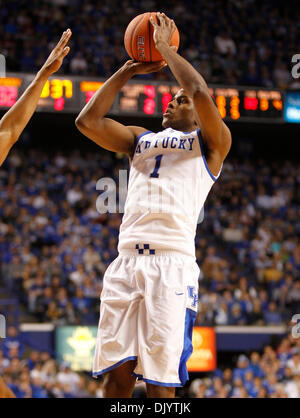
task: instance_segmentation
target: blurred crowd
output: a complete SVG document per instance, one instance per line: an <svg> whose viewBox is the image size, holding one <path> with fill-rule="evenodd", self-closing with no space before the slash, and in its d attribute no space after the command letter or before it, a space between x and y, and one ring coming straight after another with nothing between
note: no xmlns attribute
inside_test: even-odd
<svg viewBox="0 0 300 418"><path fill-rule="evenodd" d="M17 398L103 398L102 383L92 378L87 374L73 372L67 363L58 364L56 360L46 351L42 352L31 350L25 345L16 327L10 326L7 332L7 338L3 339L0 348L0 374Z"/></svg>
<svg viewBox="0 0 300 418"><path fill-rule="evenodd" d="M121 218L119 214L111 215L100 215L96 208L96 200L100 193L96 189L96 183L98 179L109 176L117 180L119 168L125 168L121 161L113 163L113 156L101 151L97 156L90 154L83 156L76 150L70 155L57 153L52 159L45 152L31 151L25 156L17 152L13 153L0 172L0 250L2 278L9 292L25 306L28 313L33 314L39 322L51 322L57 324L78 324L97 323L99 314L99 297L101 292L103 275L108 265L117 256L117 239Z"/></svg>
<svg viewBox="0 0 300 418"><path fill-rule="evenodd" d="M212 373L201 374L201 378L194 378L190 375L191 381L183 388L177 390L177 397L216 398L300 398L300 339L294 339L290 333L276 345L266 346L262 352L251 352L247 355L241 354L237 359L235 367L231 367L227 364L223 369L217 369ZM59 363L47 352L41 352L27 348L23 342L22 336L14 326L8 328L7 338L3 340L0 349L0 375L18 398L103 398L103 380L92 379L87 373L77 373L72 371L68 363ZM141 398L146 397L145 382L137 382L134 392L132 397Z"/></svg>
<svg viewBox="0 0 300 418"><path fill-rule="evenodd" d="M127 160L105 151L94 154L77 151L51 154L34 149L25 153L15 150L0 171L0 263L2 281L12 296L18 297L20 305L39 322L51 322L55 324L94 324L98 322L100 296L105 269L117 255L118 232L122 214L99 214L96 208L97 199L101 193L96 187L97 181L104 177L112 177L118 185L119 170L129 166ZM220 181L216 182L206 203L204 221L198 225L196 240L196 257L200 267L198 313L196 324L201 325L278 325L290 322L292 314L300 311L300 164L287 161L271 162L260 160L254 162L231 159L225 162Z"/></svg>
<svg viewBox="0 0 300 418"><path fill-rule="evenodd" d="M189 387L188 394L191 397L204 398L300 398L300 339L295 339L291 336L282 339L277 347L266 346L262 353L256 352L251 352L249 356L243 354L238 357L235 367L222 370L217 369L215 372L201 379L194 379Z"/></svg>
<svg viewBox="0 0 300 418"><path fill-rule="evenodd" d="M221 180L214 185L214 189L207 201L204 222L199 225L196 239L197 259L202 272L199 284L198 324L223 325L278 325L282 323L288 323L294 313L300 312L300 188L300 165L289 161L266 161L258 159L254 162L246 161L240 163L231 159L225 162Z"/></svg>
<svg viewBox="0 0 300 418"><path fill-rule="evenodd" d="M0 52L7 57L7 70L12 71L35 72L40 68L61 32L69 27L72 31L71 50L62 67L61 73L107 77L117 70L127 57L123 41L124 33L128 24L136 15L149 11L162 11L175 20L180 32L180 53L187 58L209 83L236 85L275 87L287 88L300 85L291 76L291 60L293 55L297 53L300 25L298 1L269 0L262 2L258 0L228 1L217 0L185 1L180 0L164 1L147 0L140 2L133 0L95 0L6 0L0 9ZM154 75L160 79L167 80L172 77L168 69Z"/></svg>

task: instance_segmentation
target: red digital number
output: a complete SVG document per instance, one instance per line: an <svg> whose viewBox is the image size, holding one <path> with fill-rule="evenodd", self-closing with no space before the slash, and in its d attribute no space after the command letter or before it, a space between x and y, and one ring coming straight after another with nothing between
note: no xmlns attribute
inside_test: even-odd
<svg viewBox="0 0 300 418"><path fill-rule="evenodd" d="M57 98L56 100L55 98L54 105L54 109L58 111L60 111L64 109L65 101L65 99L63 98Z"/></svg>
<svg viewBox="0 0 300 418"><path fill-rule="evenodd" d="M244 106L245 110L257 110L258 106L258 99L254 97L245 97L244 102Z"/></svg>
<svg viewBox="0 0 300 418"><path fill-rule="evenodd" d="M0 106L10 107L14 105L17 99L18 93L18 88L14 86L0 86Z"/></svg>
<svg viewBox="0 0 300 418"><path fill-rule="evenodd" d="M154 114L155 110L155 87L152 85L145 85L144 88L144 93L147 97L144 101L143 112L149 115L150 115Z"/></svg>
<svg viewBox="0 0 300 418"><path fill-rule="evenodd" d="M95 91L87 91L85 92L86 100L85 98L85 103L88 103L89 101L95 93Z"/></svg>
<svg viewBox="0 0 300 418"><path fill-rule="evenodd" d="M164 114L167 109L168 105L172 99L172 94L169 92L167 92L163 94L162 97L163 112Z"/></svg>

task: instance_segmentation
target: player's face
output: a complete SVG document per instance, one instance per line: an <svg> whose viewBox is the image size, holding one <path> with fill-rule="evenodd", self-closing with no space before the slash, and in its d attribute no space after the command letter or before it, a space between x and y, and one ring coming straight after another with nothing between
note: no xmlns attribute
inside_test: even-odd
<svg viewBox="0 0 300 418"><path fill-rule="evenodd" d="M169 128L170 127L174 129L183 131L187 131L195 129L195 114L193 102L191 98L186 93L182 88L173 98L169 104L167 109L163 116L162 126L165 128Z"/></svg>

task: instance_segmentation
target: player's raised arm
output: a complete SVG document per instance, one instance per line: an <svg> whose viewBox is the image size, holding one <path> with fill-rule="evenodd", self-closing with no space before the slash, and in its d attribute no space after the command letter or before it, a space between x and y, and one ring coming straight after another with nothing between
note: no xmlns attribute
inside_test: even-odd
<svg viewBox="0 0 300 418"><path fill-rule="evenodd" d="M131 156L133 151L135 138L146 130L145 128L133 126L125 126L105 116L111 108L117 94L130 78L137 74L145 74L158 71L163 68L166 64L165 62L145 63L129 60L114 74L104 83L82 110L75 122L78 129L86 136L102 147L108 150L118 152L123 152Z"/></svg>
<svg viewBox="0 0 300 418"><path fill-rule="evenodd" d="M156 47L170 68L174 76L180 85L193 100L195 109L199 120L203 139L206 143L209 150L208 164L213 174L217 175L222 163L229 151L231 144L231 135L229 129L222 120L220 114L211 97L206 83L202 76L194 69L192 65L170 47L169 42L175 27L174 21L170 19L162 13L157 13L159 24L157 24L151 16L150 20L154 28L154 32L153 36Z"/></svg>
<svg viewBox="0 0 300 418"><path fill-rule="evenodd" d="M0 121L0 165L3 163L10 149L17 140L36 109L37 104L45 84L50 75L57 71L60 67L64 58L68 53L70 49L67 45L67 43L72 33L70 29L67 29L62 35L58 43L52 51L45 63L29 86L19 99L7 112Z"/></svg>

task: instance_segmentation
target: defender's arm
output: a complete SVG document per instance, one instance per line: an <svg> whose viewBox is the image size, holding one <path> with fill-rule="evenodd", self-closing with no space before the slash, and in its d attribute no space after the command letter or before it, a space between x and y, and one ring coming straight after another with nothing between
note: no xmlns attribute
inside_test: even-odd
<svg viewBox="0 0 300 418"><path fill-rule="evenodd" d="M16 103L7 112L0 121L0 165L3 163L10 149L17 140L36 109L37 104L45 84L50 75L58 70L62 63L64 58L68 53L70 49L66 45L71 35L71 31L69 29L64 32L60 40L49 56L47 60L30 85Z"/></svg>

